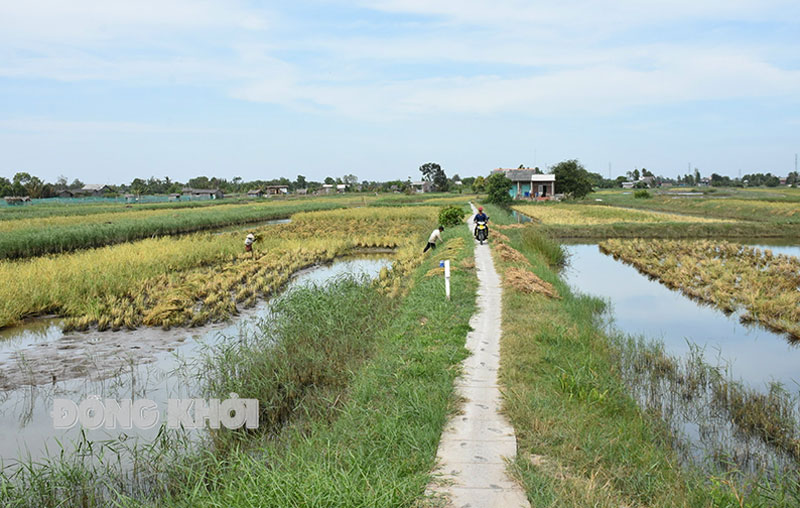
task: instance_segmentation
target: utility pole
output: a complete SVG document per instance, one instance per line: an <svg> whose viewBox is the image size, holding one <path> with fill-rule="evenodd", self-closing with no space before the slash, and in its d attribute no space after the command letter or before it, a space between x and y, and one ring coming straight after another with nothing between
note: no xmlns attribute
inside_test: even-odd
<svg viewBox="0 0 800 508"><path fill-rule="evenodd" d="M612 165L610 161L608 164L608 168L609 180L613 179L612 178Z"/></svg>
<svg viewBox="0 0 800 508"><path fill-rule="evenodd" d="M798 155L799 154L795 153L795 161L794 168L796 174L798 170Z"/></svg>

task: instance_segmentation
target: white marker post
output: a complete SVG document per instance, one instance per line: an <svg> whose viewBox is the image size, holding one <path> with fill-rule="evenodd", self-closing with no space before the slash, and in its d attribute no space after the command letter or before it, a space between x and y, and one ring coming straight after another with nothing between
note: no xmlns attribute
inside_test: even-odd
<svg viewBox="0 0 800 508"><path fill-rule="evenodd" d="M446 296L447 300L450 300L450 260L445 260L440 262L440 267L444 267L445 288L446 292Z"/></svg>

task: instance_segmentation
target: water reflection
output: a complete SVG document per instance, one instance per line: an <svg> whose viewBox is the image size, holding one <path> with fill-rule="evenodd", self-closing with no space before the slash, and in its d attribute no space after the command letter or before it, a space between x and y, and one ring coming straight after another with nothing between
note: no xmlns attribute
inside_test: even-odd
<svg viewBox="0 0 800 508"><path fill-rule="evenodd" d="M627 334L662 340L667 353L683 357L689 352L690 344L695 344L706 351L706 359L712 362L716 357L720 363L730 365L735 376L753 387L763 387L770 381L781 381L791 390L800 385L800 349L788 343L784 336L755 326L743 326L735 315L727 316L722 312L710 306L700 304L642 275L634 268L601 253L596 245L564 245L570 256L570 266L563 272L568 284L581 292L602 297L611 301L614 327ZM776 252L800 256L800 246L763 246Z"/></svg>
<svg viewBox="0 0 800 508"><path fill-rule="evenodd" d="M60 453L61 447L72 449L70 444L82 439L81 430L77 426L67 431L54 430L50 413L53 398L68 398L78 403L89 395L98 395L103 398L124 399L146 398L155 402L164 414L169 398L195 397L198 392L194 374L191 370L192 360L200 354L204 344L215 344L222 338L252 332L268 311L268 302L261 302L257 307L243 312L235 321L192 329L163 330L143 328L134 331L79 333L66 338L90 341L97 335L120 338L131 347L146 341L162 342L165 347L155 350L149 357L120 353L124 357L116 365L114 374L97 377L88 376L34 386L28 385L0 392L0 427L5 430L0 436L0 466L10 464L19 459L38 459ZM289 283L286 290L313 283L322 284L331 279L348 274L376 277L382 268L391 266L391 261L384 257L342 259L329 265L303 270ZM35 322L26 326L6 331L0 354L14 361L25 356L26 351L38 348L50 341L58 341L66 337L54 322ZM127 440L149 442L157 436L159 428L148 430L87 430L84 435L88 441L94 442ZM88 368L88 372L101 372L103 365ZM161 421L166 421L163 413Z"/></svg>

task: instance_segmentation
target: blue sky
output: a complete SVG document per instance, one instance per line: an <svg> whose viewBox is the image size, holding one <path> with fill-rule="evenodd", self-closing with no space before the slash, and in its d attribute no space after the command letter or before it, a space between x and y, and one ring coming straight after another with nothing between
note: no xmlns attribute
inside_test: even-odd
<svg viewBox="0 0 800 508"><path fill-rule="evenodd" d="M497 167L545 166L576 157L590 170L617 176L636 167L673 177L697 166L704 175L771 171L783 175L794 168L794 154L800 151L800 2L779 0L648 0L534 2L514 0L400 0L257 2L229 0L35 1L0 3L0 175L8 177L23 170L53 181L60 175L95 183L124 183L139 175L185 180L198 175L251 179L303 175L312 180L351 173L368 180L418 178L421 163L438 161L449 174L478 175Z"/></svg>

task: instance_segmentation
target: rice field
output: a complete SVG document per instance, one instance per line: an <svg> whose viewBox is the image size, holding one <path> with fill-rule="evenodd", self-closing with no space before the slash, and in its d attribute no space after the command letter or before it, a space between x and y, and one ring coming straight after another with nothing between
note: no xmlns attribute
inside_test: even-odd
<svg viewBox="0 0 800 508"><path fill-rule="evenodd" d="M721 220L703 217L650 211L634 210L598 205L577 205L558 203L559 204L516 205L511 208L545 225L599 225L619 223L695 223L726 222Z"/></svg>
<svg viewBox="0 0 800 508"><path fill-rule="evenodd" d="M315 263L329 261L358 249L391 248L397 251L392 273L400 276L415 266L418 243L435 224L438 209L431 207L365 208L302 213L294 215L291 224L269 226L252 231L260 237L252 254L243 252L243 232L214 235L202 234L144 240L92 250L26 260L0 262L0 328L16 324L27 317L48 314L66 317L65 328L82 330L95 325L99 330L157 326L192 326L226 319L280 288L295 271ZM390 295L400 290L392 277L384 274L379 283Z"/></svg>
<svg viewBox="0 0 800 508"><path fill-rule="evenodd" d="M627 240L609 239L599 244L601 250L635 267L641 272L658 280L672 289L677 289L695 299L712 304L726 312L740 312L742 322L756 322L768 328L789 334L795 340L800 340L800 259L782 254L775 255L768 249L761 249L725 241L707 240Z"/></svg>
<svg viewBox="0 0 800 508"><path fill-rule="evenodd" d="M85 215L54 216L0 221L0 259L10 259L73 251L79 249L97 247L152 237L188 233L208 229L256 222L285 217L300 211L330 209L346 206L342 200L324 199L283 201L239 204L223 204L215 206L174 209L132 210L125 212L110 212Z"/></svg>
<svg viewBox="0 0 800 508"><path fill-rule="evenodd" d="M743 190L721 189L717 191L713 188L691 196L673 194L657 191L652 199L643 200L634 198L630 192L626 193L618 190L598 192L595 197L603 200L603 205L615 207L628 207L642 210L672 213L683 213L710 218L725 219L753 222L761 222L790 225L800 223L800 192L796 189L749 189ZM693 189L675 189L684 193Z"/></svg>

